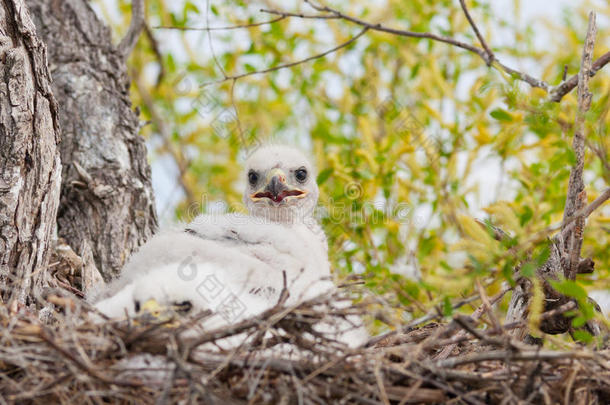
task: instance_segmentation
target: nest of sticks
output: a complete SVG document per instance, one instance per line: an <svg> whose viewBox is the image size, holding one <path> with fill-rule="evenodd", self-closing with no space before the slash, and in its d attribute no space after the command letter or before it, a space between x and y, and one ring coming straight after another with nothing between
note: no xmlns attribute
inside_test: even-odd
<svg viewBox="0 0 610 405"><path fill-rule="evenodd" d="M553 404L610 404L610 351L561 342L559 349L549 349L516 341L507 331L511 325L500 325L488 306L483 305L469 316L460 315L445 323L429 322L434 316L421 318L403 327L370 340L366 346L351 349L314 331L311 326L329 317L341 318L365 313L372 303L367 298L349 307L338 309L332 303L345 298L344 291L319 297L289 308L279 304L254 318L240 321L222 329L183 333L209 315L205 313L163 322L153 322L140 319L93 321L94 309L77 297L61 293L48 295L44 302L54 307L44 318L39 312L0 306L1 337L0 352L0 403L215 403L324 404L328 403L391 404L431 403L498 404L536 403ZM217 342L237 335L250 337L236 347L225 350ZM276 346L290 347L290 351L273 351Z"/></svg>

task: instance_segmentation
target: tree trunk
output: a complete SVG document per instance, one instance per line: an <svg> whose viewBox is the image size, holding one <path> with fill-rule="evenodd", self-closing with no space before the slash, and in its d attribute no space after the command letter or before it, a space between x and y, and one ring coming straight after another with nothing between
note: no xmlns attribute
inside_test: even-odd
<svg viewBox="0 0 610 405"><path fill-rule="evenodd" d="M151 183L151 173L143 138L139 134L139 121L136 113L132 110L129 98L129 85L123 53L111 43L110 31L97 17L85 0L48 1L44 0L27 0L39 33L48 46L54 92L60 106L60 120L63 132L61 145L62 177L61 198L57 221L59 235L87 262L87 251L92 253L95 265L106 281L117 275L132 252L145 242L158 226Z"/></svg>
<svg viewBox="0 0 610 405"><path fill-rule="evenodd" d="M60 135L57 104L52 94L45 46L38 37L27 8L21 0L3 0L0 10L0 244L0 280L3 287L1 298L12 306L29 304L31 296L38 294L45 281L49 255L49 245L55 229L55 219L59 201L61 169L58 146Z"/></svg>

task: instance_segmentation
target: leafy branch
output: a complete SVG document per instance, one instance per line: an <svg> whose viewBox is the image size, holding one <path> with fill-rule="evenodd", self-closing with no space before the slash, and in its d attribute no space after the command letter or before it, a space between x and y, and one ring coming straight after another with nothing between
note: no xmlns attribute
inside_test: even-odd
<svg viewBox="0 0 610 405"><path fill-rule="evenodd" d="M267 21L228 26L214 27L197 27L157 26L156 29L214 31L244 29L273 24L291 18L321 20L343 20L360 26L365 29L345 43L324 52L296 61L260 70L230 76L223 73L223 78L216 81L204 83L202 87L254 75L263 74L298 65L326 56L354 42L368 30L381 32L410 38L427 39L451 45L468 51L477 55L490 67L494 67L535 88L540 88L548 93L550 101L559 102L578 85L579 75L575 75L555 86L551 85L545 81L534 77L525 72L513 68L501 62L483 37L464 0L460 0L460 6L479 42L480 47L450 37L427 32L411 31L389 27L380 23L369 22L347 14L326 5L316 4L309 0L303 1L321 14L309 14L273 9L260 9L261 12L278 16ZM593 62L589 70L589 77L593 77L601 69L610 62L610 52L609 51Z"/></svg>

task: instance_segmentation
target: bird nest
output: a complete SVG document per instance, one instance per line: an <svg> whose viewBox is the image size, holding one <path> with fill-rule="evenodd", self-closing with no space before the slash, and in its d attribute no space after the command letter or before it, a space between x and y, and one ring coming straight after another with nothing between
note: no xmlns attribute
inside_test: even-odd
<svg viewBox="0 0 610 405"><path fill-rule="evenodd" d="M311 326L329 317L345 318L366 312L367 299L350 307L339 309L334 304L344 292L321 296L292 307L276 306L257 316L220 329L192 333L192 325L207 317L206 313L158 322L141 319L95 321L92 308L78 298L56 295L46 297L55 309L36 312L0 306L2 329L0 356L2 402L37 403L59 402L64 403L274 403L294 404L357 403L367 404L387 403L466 403L470 404L511 403L610 403L610 351L592 349L574 344L553 350L514 341L502 327L481 327L479 314L455 317L448 323L430 323L385 334L358 348L350 348L315 331ZM222 341L235 336L249 336L236 347L222 349Z"/></svg>

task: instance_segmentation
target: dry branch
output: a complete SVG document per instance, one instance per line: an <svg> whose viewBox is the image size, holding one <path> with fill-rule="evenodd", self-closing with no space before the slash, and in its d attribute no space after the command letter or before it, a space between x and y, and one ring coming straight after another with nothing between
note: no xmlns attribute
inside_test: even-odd
<svg viewBox="0 0 610 405"><path fill-rule="evenodd" d="M242 78L255 75L264 74L279 70L296 66L317 59L324 57L333 53L350 45L363 35L364 35L369 28L366 27L348 40L334 47L323 52L300 60L287 63L271 67L270 68L258 71L253 71L236 75L229 76L225 75L222 79L201 84L201 87L206 87L210 85L222 83L230 80L235 81Z"/></svg>
<svg viewBox="0 0 610 405"><path fill-rule="evenodd" d="M589 22L582 55L578 94L578 110L575 120L573 146L577 161L571 171L561 231L551 242L549 259L535 273L540 281L545 295L545 310L550 311L567 304L570 299L554 290L549 283L550 280L558 280L563 277L573 280L579 272L588 272L593 270L594 264L591 260L582 260L580 256L585 222L585 218L610 197L610 191L606 190L591 204L585 206L586 197L583 178L585 146L585 115L589 108L592 96L587 89L592 67L592 58L596 32L595 13L589 14ZM523 278L512 295L506 319L510 323L519 323L526 319L531 298L532 282ZM571 331L571 320L561 315L544 320L540 326L542 331L553 334ZM595 335L600 334L600 327L593 321L588 321L587 329ZM522 327L513 331L513 336L525 337L526 328Z"/></svg>
<svg viewBox="0 0 610 405"><path fill-rule="evenodd" d="M585 154L585 114L589 110L592 96L589 90L589 82L596 31L596 20L595 13L591 12L589 16L589 23L584 45L578 84L578 110L575 121L573 142L572 146L575 152L576 162L571 171L564 213L564 221L585 206L586 196L583 177ZM584 216L575 217L575 223L573 231L566 235L563 248L569 258L569 264L564 269L565 277L572 280L575 278L580 257L585 221Z"/></svg>
<svg viewBox="0 0 610 405"><path fill-rule="evenodd" d="M222 330L181 333L185 328L171 328L165 324L147 324L145 318L128 321L91 322L89 308L77 299L54 314L52 325L45 325L32 313L8 314L7 308L0 306L0 324L4 327L0 339L0 390L7 401L29 400L33 403L129 402L148 403L202 402L219 401L231 404L260 403L303 403L308 404L341 403L373 404L386 403L496 403L506 398L507 390L512 392L514 405L520 401L562 403L579 391L598 403L604 403L610 395L610 352L592 350L574 345L566 350L543 350L511 340L502 325L500 330L486 328L472 317L447 324L432 324L397 335L385 344L352 349L323 336L304 333L304 325L327 320L331 311L339 318L352 313L367 314L366 304L338 310L332 303L345 298L341 292L321 296L288 309L280 305L258 316ZM262 334L266 337L220 351L224 338L247 335L254 337ZM462 324L469 334L458 341L447 337L459 329ZM455 346L449 356L441 360L432 360L448 346ZM199 322L200 317L178 318L183 327ZM564 382L569 380L571 389L563 390Z"/></svg>

